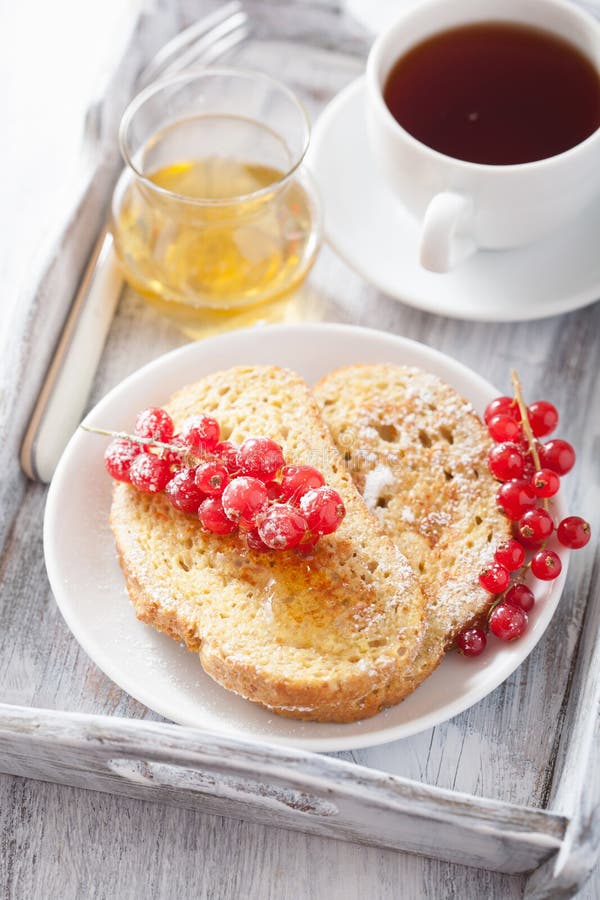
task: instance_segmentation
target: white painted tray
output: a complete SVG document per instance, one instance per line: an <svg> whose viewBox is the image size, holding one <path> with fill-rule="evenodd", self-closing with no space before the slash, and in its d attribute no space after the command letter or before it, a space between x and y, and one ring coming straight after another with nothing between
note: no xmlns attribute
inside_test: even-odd
<svg viewBox="0 0 600 900"><path fill-rule="evenodd" d="M6 358L0 359L2 500L0 519L0 771L129 796L176 804L334 837L414 852L496 871L529 873L528 897L571 897L594 865L600 835L599 812L600 601L594 547L574 557L562 601L547 632L526 662L496 691L454 720L382 747L329 756L276 747L167 723L113 685L81 652L62 621L48 588L41 552L41 522L46 490L22 477L17 462L21 434L79 275L96 237L118 163L111 138L123 99L113 85L128 86L136 56L130 53L97 113L69 223L63 223L57 246L24 300L29 310ZM598 526L597 443L600 400L597 381L600 335L599 305L560 318L520 325L488 325L448 320L404 307L368 287L325 247L304 298L313 318L359 323L422 341L456 358L500 388L508 387L508 367L517 366L529 395L550 397L564 413L564 429L579 451L578 479L567 485L568 504ZM334 93L361 73L366 45L362 35L323 3L293 7L247 2L254 26L253 36L226 61L275 72L302 95L313 118ZM91 404L143 363L183 343L183 338L130 293L125 291L98 371ZM161 27L147 17L138 26L157 43L182 24L195 4L158 2Z"/></svg>

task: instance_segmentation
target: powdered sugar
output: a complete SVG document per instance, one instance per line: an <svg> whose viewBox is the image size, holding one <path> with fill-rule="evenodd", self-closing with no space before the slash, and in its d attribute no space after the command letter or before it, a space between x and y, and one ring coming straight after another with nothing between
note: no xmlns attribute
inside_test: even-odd
<svg viewBox="0 0 600 900"><path fill-rule="evenodd" d="M394 476L390 468L382 463L378 463L375 467L367 473L363 490L363 498L369 510L376 511L377 503L386 488L394 483Z"/></svg>

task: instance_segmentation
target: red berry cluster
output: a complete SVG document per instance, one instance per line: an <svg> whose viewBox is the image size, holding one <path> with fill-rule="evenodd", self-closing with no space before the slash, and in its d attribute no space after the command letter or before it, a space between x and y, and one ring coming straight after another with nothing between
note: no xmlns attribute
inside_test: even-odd
<svg viewBox="0 0 600 900"><path fill-rule="evenodd" d="M130 483L140 491L153 494L164 492L173 506L182 512L197 516L206 531L222 535L238 531L244 534L248 547L256 551L297 549L301 553L311 552L320 536L334 532L344 518L345 510L342 499L336 491L326 485L323 476L317 469L307 465L286 465L281 446L265 436L249 438L238 447L228 441L220 441L220 424L209 415L200 415L188 420L178 434L174 434L174 423L166 410L150 407L137 416L133 435L116 434L105 452L105 463L108 473L117 480Z"/></svg>
<svg viewBox="0 0 600 900"><path fill-rule="evenodd" d="M559 576L562 567L559 555L545 545L555 531L558 542L569 549L579 549L587 544L591 535L589 523L577 516L568 516L556 525L548 507L548 499L558 493L561 477L574 468L575 451L569 443L558 438L543 443L538 439L548 436L557 426L559 418L556 408L548 401L538 401L525 407L518 376L512 372L515 397L498 397L487 406L484 417L490 435L496 443L488 453L489 470L501 484L496 497L498 506L513 524L514 538L498 547L492 563L479 575L479 582L490 594L499 595L488 618L489 630L501 640L510 641L520 637L528 627L528 614L535 602L534 593L522 581L528 571L538 580L549 581ZM486 647L486 634L482 628L471 628L459 634L456 644L460 652L467 656L479 656Z"/></svg>

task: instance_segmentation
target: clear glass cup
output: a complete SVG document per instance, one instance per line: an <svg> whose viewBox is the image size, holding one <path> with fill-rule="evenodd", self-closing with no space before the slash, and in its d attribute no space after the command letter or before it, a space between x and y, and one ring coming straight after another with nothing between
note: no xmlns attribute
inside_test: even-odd
<svg viewBox="0 0 600 900"><path fill-rule="evenodd" d="M302 163L308 147L310 131L306 111L286 86L261 73L223 68L208 68L156 82L137 96L125 112L119 133L120 149L126 164L113 196L111 218L115 247L127 281L144 297L192 336L263 320L286 318L286 301L309 273L321 240L321 216L316 191Z"/></svg>

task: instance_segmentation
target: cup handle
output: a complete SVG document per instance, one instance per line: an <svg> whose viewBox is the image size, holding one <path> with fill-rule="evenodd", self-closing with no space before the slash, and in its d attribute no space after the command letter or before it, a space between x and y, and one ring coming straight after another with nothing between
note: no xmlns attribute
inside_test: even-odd
<svg viewBox="0 0 600 900"><path fill-rule="evenodd" d="M438 273L448 272L473 254L477 249L477 245L469 233L469 224L473 211L473 203L470 197L452 192L441 192L433 197L428 206L424 217L420 245L420 262L425 269Z"/></svg>

